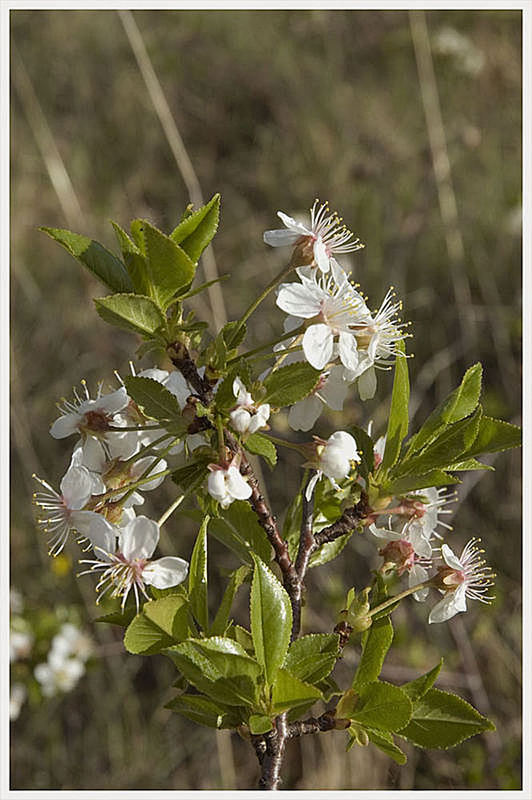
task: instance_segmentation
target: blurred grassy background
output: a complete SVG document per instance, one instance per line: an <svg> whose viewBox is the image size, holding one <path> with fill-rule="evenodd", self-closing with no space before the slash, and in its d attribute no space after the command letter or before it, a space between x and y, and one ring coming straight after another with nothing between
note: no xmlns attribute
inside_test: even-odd
<svg viewBox="0 0 532 800"><path fill-rule="evenodd" d="M213 248L219 270L233 275L222 287L229 318L237 318L258 289L276 273L285 254L262 245L262 230L278 226L274 212L303 213L317 196L327 199L368 246L353 257L354 274L376 306L391 283L404 300L405 317L413 321L412 406L419 419L458 382L465 368L480 359L485 367L485 412L520 422L521 18L519 11L434 11L425 16L432 50L423 62L423 28L417 28L418 68L408 12L322 11L146 11L133 14L206 197L220 190L223 201L221 226ZM97 614L91 577L75 580L77 548L69 549L70 570L52 569L44 541L34 529L30 500L33 471L56 483L66 469L71 441L53 441L48 433L56 401L84 376L92 387L98 379L112 380L115 367L124 374L134 346L133 338L103 325L90 306L102 289L36 226L70 227L114 247L109 218L126 226L132 217L147 217L164 230L173 228L189 198L118 15L111 11L12 11L13 100L12 105L12 580L30 609L73 606L98 644L89 673L70 694L24 707L12 730L12 789L243 789L255 786L257 768L252 750L234 735L199 728L162 708L174 673L167 658L126 656L119 632L89 623ZM497 601L489 608L477 605L447 625L426 626L426 609L410 604L395 615L397 645L387 663L384 676L398 683L446 658L439 685L463 695L496 721L498 730L448 752L408 750L409 763L401 769L372 749L355 748L346 755L343 735L309 736L288 745L284 789L491 789L520 788L520 452L498 456L495 473L470 473L461 487L453 537L460 547L472 535L481 535L498 574ZM349 585L366 585L374 549L360 536L336 561L311 575L305 629L329 631ZM431 67L435 74L455 194L435 179L421 89L429 93L429 126L437 131L437 109L430 105ZM353 421L384 431L390 382L381 372L379 399L363 405L353 397L344 416L332 414L319 423L320 434ZM288 457L268 486L275 509L280 512L300 475ZM189 556L195 530L174 518L162 543L163 551ZM282 318L270 300L256 315L253 337L256 343L279 332ZM230 554L213 543L212 556L224 567L235 566ZM352 671L357 651L351 646L337 672ZM207 319L211 313L206 296L194 306ZM241 591L239 613L245 614L245 592Z"/></svg>

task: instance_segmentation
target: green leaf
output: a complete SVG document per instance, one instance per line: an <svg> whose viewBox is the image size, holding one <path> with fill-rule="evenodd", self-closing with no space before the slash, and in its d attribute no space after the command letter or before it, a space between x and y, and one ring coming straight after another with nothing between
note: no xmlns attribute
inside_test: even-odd
<svg viewBox="0 0 532 800"><path fill-rule="evenodd" d="M412 703L404 691L398 687L385 682L377 681L356 687L359 696L356 708L349 718L367 727L380 730L395 731L405 728L412 715Z"/></svg>
<svg viewBox="0 0 532 800"><path fill-rule="evenodd" d="M119 244L126 267L130 276L135 293L143 295L150 295L150 287L147 272L147 266L145 257L138 247L121 227L116 222L110 221L113 227Z"/></svg>
<svg viewBox="0 0 532 800"><path fill-rule="evenodd" d="M181 694L176 697L165 705L164 707L176 712L188 719L198 724L217 729L226 728L236 728L243 721L238 712L231 708L215 702L207 697L201 695Z"/></svg>
<svg viewBox="0 0 532 800"><path fill-rule="evenodd" d="M265 436L259 433L255 433L251 435L243 442L245 449L254 454L262 456L269 464L273 468L277 462L277 451L274 444Z"/></svg>
<svg viewBox="0 0 532 800"><path fill-rule="evenodd" d="M274 681L279 668L284 661L288 648L292 625L292 610L289 596L278 580L260 558L253 554L253 558L255 565L252 583L250 605L251 631L257 659L264 669L267 684L271 685Z"/></svg>
<svg viewBox="0 0 532 800"><path fill-rule="evenodd" d="M423 697L432 687L438 676L443 664L443 658L441 658L439 663L428 672L416 679L402 685L401 688L409 697L413 702Z"/></svg>
<svg viewBox="0 0 532 800"><path fill-rule="evenodd" d="M450 471L468 471L483 470L494 471L494 467L490 465L482 463L473 458L469 458L462 461L451 464L446 468Z"/></svg>
<svg viewBox="0 0 532 800"><path fill-rule="evenodd" d="M468 458L487 453L491 453L503 451L512 448L521 446L522 440L522 433L519 427L501 420L490 418L483 415L479 424L477 436L465 454Z"/></svg>
<svg viewBox="0 0 532 800"><path fill-rule="evenodd" d="M230 369L222 380L216 392L215 399L216 407L221 411L227 411L235 407L236 403L236 398L233 389L233 384L236 377L240 377L244 384L248 385L250 377L248 367L241 363Z"/></svg>
<svg viewBox="0 0 532 800"><path fill-rule="evenodd" d="M409 418L409 404L410 390L407 358L403 355L397 355L395 363L395 371L389 419L387 428L385 449L382 462L382 468L386 469L392 467L398 459L402 442L408 432ZM404 342L399 342L397 346L400 351L405 352Z"/></svg>
<svg viewBox="0 0 532 800"><path fill-rule="evenodd" d="M234 571L231 577L209 632L211 636L219 635L223 635L229 623L231 607L235 596L238 590L249 574L249 569L247 565L243 565Z"/></svg>
<svg viewBox="0 0 532 800"><path fill-rule="evenodd" d="M406 754L394 743L392 734L382 731L368 729L366 730L369 740L383 752L391 758L397 763L401 765L405 764L407 760Z"/></svg>
<svg viewBox="0 0 532 800"><path fill-rule="evenodd" d="M383 487L383 492L392 495L401 496L418 489L447 485L451 485L460 483L459 479L442 470L431 470L421 475L413 474L386 482Z"/></svg>
<svg viewBox="0 0 532 800"><path fill-rule="evenodd" d="M181 410L176 397L159 382L151 378L135 376L127 376L124 381L129 396L140 406L147 417L158 420L170 420L181 419Z"/></svg>
<svg viewBox="0 0 532 800"><path fill-rule="evenodd" d="M472 736L482 732L495 729L493 723L484 717L466 701L454 694L432 688L414 703L412 718L409 724L401 730L400 735L415 744L423 748L446 749L455 745Z"/></svg>
<svg viewBox="0 0 532 800"><path fill-rule="evenodd" d="M158 329L163 327L166 323L165 317L157 306L150 298L134 294L116 294L94 300L97 312L104 321L119 328L144 335L154 334Z"/></svg>
<svg viewBox="0 0 532 800"><path fill-rule="evenodd" d="M288 651L283 667L296 677L303 681L314 684L328 676L334 667L339 654L339 637L335 634L311 634L300 637L292 642Z"/></svg>
<svg viewBox="0 0 532 800"><path fill-rule="evenodd" d="M194 277L196 268L194 263L184 250L179 247L175 242L149 223L144 221L144 233L149 277L151 285L151 293L153 298L162 309L166 308L179 289L190 284Z"/></svg>
<svg viewBox="0 0 532 800"><path fill-rule="evenodd" d="M267 564L271 559L271 547L264 530L259 524L256 516L247 501L235 501L226 509L222 509L222 518L212 518L210 525L211 534L229 548L245 563L251 565L253 564L252 556L254 552Z"/></svg>
<svg viewBox="0 0 532 800"><path fill-rule="evenodd" d="M204 631L208 629L208 598L207 594L208 590L207 567L207 528L210 516L206 516L200 528L192 554L190 562L189 583L189 597L190 607L193 615Z"/></svg>
<svg viewBox="0 0 532 800"><path fill-rule="evenodd" d="M131 280L125 267L120 260L99 243L87 237L66 230L47 227L43 226L39 228L62 246L75 258L79 261L105 285L113 292L126 293L132 291L133 287Z"/></svg>
<svg viewBox="0 0 532 800"><path fill-rule="evenodd" d="M179 468L172 472L172 480L186 492L203 481L208 472L206 461L197 461Z"/></svg>
<svg viewBox="0 0 532 800"><path fill-rule="evenodd" d="M125 607L124 611L120 610L102 615L92 620L95 622L101 622L118 625L123 627L127 627L136 615L136 606Z"/></svg>
<svg viewBox="0 0 532 800"><path fill-rule="evenodd" d="M127 628L124 639L124 646L130 653L147 655L158 652L176 642L186 638L189 634L188 617L188 611L186 599L179 595L173 595L162 599L149 601L144 606L142 612L135 617Z"/></svg>
<svg viewBox="0 0 532 800"><path fill-rule="evenodd" d="M307 705L321 698L321 693L319 689L297 678L284 668L278 668L272 690L272 712L279 713L288 709L303 705Z"/></svg>
<svg viewBox="0 0 532 800"><path fill-rule="evenodd" d="M255 714L250 716L248 722L250 730L252 734L257 735L263 734L271 730L273 726L272 721L269 716L263 715L259 715Z"/></svg>
<svg viewBox="0 0 532 800"><path fill-rule="evenodd" d="M221 331L222 335L229 351L238 348L245 338L247 330L246 323L239 321L232 321L225 324Z"/></svg>
<svg viewBox="0 0 532 800"><path fill-rule="evenodd" d="M482 372L482 367L480 363L476 363L466 371L459 387L452 392L430 415L415 435L408 441L407 456L422 449L441 433L447 425L457 422L473 413L478 404L481 390Z"/></svg>
<svg viewBox="0 0 532 800"><path fill-rule="evenodd" d="M309 561L309 568L320 566L336 558L345 547L347 543L353 534L353 529L347 533L330 542L327 542L314 551Z"/></svg>
<svg viewBox="0 0 532 800"><path fill-rule="evenodd" d="M415 474L423 474L431 470L441 468L446 469L448 465L460 460L460 456L470 455L469 449L477 437L482 409L479 405L473 415L458 422L449 425L420 453L402 461L398 464L395 471L396 475Z"/></svg>
<svg viewBox="0 0 532 800"><path fill-rule="evenodd" d="M321 373L306 362L298 362L282 367L269 375L264 381L266 395L263 399L262 403L269 403L275 407L281 407L291 405L309 395L316 386L320 378Z"/></svg>
<svg viewBox="0 0 532 800"><path fill-rule="evenodd" d="M384 660L392 642L394 633L392 624L389 615L382 617L375 621L368 630L363 633L362 640L362 654L352 684L355 688L363 684L376 681L381 671Z"/></svg>
<svg viewBox="0 0 532 800"><path fill-rule="evenodd" d="M197 262L203 251L211 241L217 230L219 219L220 195L216 193L209 202L196 211L185 217L171 233L170 238L184 250L193 262Z"/></svg>
<svg viewBox="0 0 532 800"><path fill-rule="evenodd" d="M167 653L174 661L187 680L199 690L213 699L231 706L249 705L254 706L257 701L257 681L261 671L260 665L236 642L226 637L212 637L205 639L190 639L168 650Z"/></svg>
<svg viewBox="0 0 532 800"><path fill-rule="evenodd" d="M352 434L355 439L361 460L358 466L358 471L363 478L367 479L369 473L374 471L374 443L372 439L365 430L357 426L353 425L347 430Z"/></svg>

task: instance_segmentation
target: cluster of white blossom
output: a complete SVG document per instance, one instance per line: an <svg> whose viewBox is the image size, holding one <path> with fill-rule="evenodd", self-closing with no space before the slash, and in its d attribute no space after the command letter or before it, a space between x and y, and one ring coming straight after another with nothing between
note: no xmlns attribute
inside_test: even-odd
<svg viewBox="0 0 532 800"><path fill-rule="evenodd" d="M299 282L280 284L277 295L277 305L289 315L285 322L285 331L294 330L295 335L281 346L279 351L290 350L290 360L306 359L314 368L322 372L322 378L312 396L294 405L289 414L289 423L295 430L310 430L326 404L335 410L341 410L349 387L356 381L361 399L366 400L374 396L376 389L376 368L387 368L393 364L398 353L398 345L405 337L405 324L398 321L397 314L401 307L390 288L379 309L373 312L368 308L366 300L333 255L359 250L362 246L343 225L336 214L331 214L326 204L317 207L317 200L311 212L311 225L307 227L281 212L277 212L287 229L265 232L264 241L272 246L296 245ZM297 346L301 352L293 352Z"/></svg>
<svg viewBox="0 0 532 800"><path fill-rule="evenodd" d="M184 445L145 418L123 387L105 394L100 383L96 397L92 399L83 381L84 397L74 391L74 402L64 401L59 407L61 414L49 430L53 437L59 439L77 435L69 467L57 491L45 481L34 476L44 488L33 496L39 511L38 525L49 536L51 556L60 553L71 533L93 550L95 556L90 571L104 570L98 589L106 583L112 597L121 597L124 606L132 588L138 605L141 592L146 597L146 583L161 589L175 586L187 578L188 562L173 556L150 561L159 539L159 524L145 516L137 516L136 508L144 503L143 492L157 488L168 472L165 456L182 450ZM177 399L182 409L190 392L181 373L158 370L146 370L138 374L161 382ZM185 437L188 448L193 449L204 441L201 436Z"/></svg>
<svg viewBox="0 0 532 800"><path fill-rule="evenodd" d="M73 689L85 671L85 664L92 652L92 640L78 628L70 623L64 623L59 631L53 638L46 662L38 663L34 670L35 677L40 684L43 695L49 697L61 692L65 693Z"/></svg>
<svg viewBox="0 0 532 800"><path fill-rule="evenodd" d="M444 506L455 499L454 495L446 494L444 490L433 487L412 492L405 498L401 498L400 505L383 512L389 515L388 527L384 528L371 524L369 530L382 546L378 552L383 558L382 572L395 570L398 576L408 574L408 584L410 588L429 581L429 569L437 568L431 583L444 597L433 607L429 615L429 623L444 622L456 614L467 610L466 598L488 603L493 599L487 593L492 585L493 574L482 558L477 539L470 539L458 558L447 544L435 547L433 540L443 538L437 531L437 526L452 528L438 517L452 512ZM424 601L430 592L428 584L412 594L417 601ZM392 514L404 521L400 531L394 530L391 521Z"/></svg>

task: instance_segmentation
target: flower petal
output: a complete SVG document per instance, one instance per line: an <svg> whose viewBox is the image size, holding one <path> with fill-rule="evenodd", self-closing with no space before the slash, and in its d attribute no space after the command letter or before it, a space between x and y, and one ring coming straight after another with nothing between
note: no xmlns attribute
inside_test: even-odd
<svg viewBox="0 0 532 800"><path fill-rule="evenodd" d="M463 584L452 592L447 592L444 596L432 609L429 616L429 624L447 621L458 613L467 610L465 598L465 585Z"/></svg>
<svg viewBox="0 0 532 800"><path fill-rule="evenodd" d="M80 421L80 415L76 413L70 413L60 417L54 422L50 428L50 434L53 438L58 439L66 438L67 437L78 431L78 425Z"/></svg>
<svg viewBox="0 0 532 800"><path fill-rule="evenodd" d="M144 569L142 573L143 580L148 584L158 589L164 589L176 586L181 583L186 579L188 571L188 562L180 558L167 556L149 563Z"/></svg>
<svg viewBox="0 0 532 800"><path fill-rule="evenodd" d="M302 343L303 351L308 362L316 369L322 370L331 359L333 352L333 335L331 329L326 325L322 323L318 323L309 327L305 332Z"/></svg>
<svg viewBox="0 0 532 800"><path fill-rule="evenodd" d="M338 354L342 363L347 369L355 371L358 366L358 362L359 358L358 354L356 337L352 334L348 332L343 331L339 333L338 350Z"/></svg>
<svg viewBox="0 0 532 800"><path fill-rule="evenodd" d="M267 244L273 247L287 246L295 244L302 234L294 231L281 229L274 230L269 230L264 232L263 237L263 241Z"/></svg>
<svg viewBox="0 0 532 800"><path fill-rule="evenodd" d="M125 408L129 404L129 399L125 387L120 387L119 389L111 393L102 396L95 401L96 407L107 414L112 415Z"/></svg>
<svg viewBox="0 0 532 800"><path fill-rule="evenodd" d="M447 565L453 569L460 571L464 570L463 569L463 565L458 558L447 544L443 544L441 548L441 554L443 559Z"/></svg>
<svg viewBox="0 0 532 800"><path fill-rule="evenodd" d="M139 516L129 522L125 528L119 530L119 549L128 560L139 558L150 558L154 551L159 540L159 528L156 522L144 516Z"/></svg>
<svg viewBox="0 0 532 800"><path fill-rule="evenodd" d="M226 484L226 488L229 494L235 499L243 500L247 499L251 496L252 490L249 484L241 475L236 467L230 467L227 471Z"/></svg>
<svg viewBox="0 0 532 800"><path fill-rule="evenodd" d="M360 397L363 401L374 397L376 389L377 383L375 370L372 366L360 375L358 382L358 388Z"/></svg>
<svg viewBox="0 0 532 800"><path fill-rule="evenodd" d="M68 509L77 511L84 507L91 496L93 482L87 468L74 466L69 468L60 483L60 490Z"/></svg>
<svg viewBox="0 0 532 800"><path fill-rule="evenodd" d="M327 254L326 247L321 237L318 237L315 242L313 248L314 258L318 267L322 272L327 273L330 268L330 264L329 257Z"/></svg>
<svg viewBox="0 0 532 800"><path fill-rule="evenodd" d="M414 564L409 572L408 579L408 584L410 588L427 580L428 576L427 570L418 564ZM414 599L419 602L423 602L429 594L429 587L426 587L414 593L413 594Z"/></svg>
<svg viewBox="0 0 532 800"><path fill-rule="evenodd" d="M314 425L321 413L323 408L323 404L317 396L312 395L296 403L290 407L288 418L288 425L294 430L309 431Z"/></svg>
<svg viewBox="0 0 532 800"><path fill-rule="evenodd" d="M281 284L276 300L276 303L279 308L292 316L305 319L309 319L317 315L321 309L322 298L319 297L318 293L301 284L295 283Z"/></svg>
<svg viewBox="0 0 532 800"><path fill-rule="evenodd" d="M298 233L299 236L303 235L310 236L312 235L312 231L307 228L304 224L296 220L292 217L288 215L281 211L277 211L277 215L282 221L288 229Z"/></svg>
<svg viewBox="0 0 532 800"><path fill-rule="evenodd" d="M103 557L102 550L106 553L114 553L116 549L116 528L101 515L91 511L76 511L71 516L72 525L79 535L88 539L94 548L100 548L96 553L97 557L103 560L108 560Z"/></svg>

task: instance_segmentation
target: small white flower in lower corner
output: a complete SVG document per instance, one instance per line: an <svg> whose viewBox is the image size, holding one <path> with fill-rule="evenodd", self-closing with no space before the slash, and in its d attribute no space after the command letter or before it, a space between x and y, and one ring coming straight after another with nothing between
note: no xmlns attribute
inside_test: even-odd
<svg viewBox="0 0 532 800"><path fill-rule="evenodd" d="M309 501L316 484L325 474L335 488L339 488L337 482L347 477L351 471L354 462L360 462L360 457L358 453L356 442L352 435L344 431L337 431L330 436L327 441L314 437L315 442L314 446L315 454L313 459L307 463L307 466L313 466L317 471L308 483L306 491L306 497Z"/></svg>
<svg viewBox="0 0 532 800"><path fill-rule="evenodd" d="M257 405L255 404L251 395L239 377L236 377L233 383L233 393L236 398L236 407L230 412L231 426L239 433L245 433L252 434L263 428L268 428L267 424L270 414L270 406L268 403Z"/></svg>
<svg viewBox="0 0 532 800"><path fill-rule="evenodd" d="M74 625L70 623L64 623L58 633L54 636L51 646L51 651L65 658L72 656L80 659L84 662L88 659L93 651L93 644L91 638Z"/></svg>
<svg viewBox="0 0 532 800"><path fill-rule="evenodd" d="M85 671L85 665L81 660L74 658L66 658L61 654L49 651L47 662L39 664L35 667L34 672L35 677L40 684L43 695L50 697L60 692L67 692L73 689Z"/></svg>
<svg viewBox="0 0 532 800"><path fill-rule="evenodd" d="M481 539L472 538L465 546L458 558L447 544L442 545L441 554L445 565L440 566L434 581L434 585L444 596L433 608L429 616L429 623L434 623L447 621L458 613L467 611L467 599L476 600L488 604L495 598L486 594L492 586L495 575L482 557L484 551L477 546Z"/></svg>
<svg viewBox="0 0 532 800"><path fill-rule="evenodd" d="M96 588L97 593L103 588L97 600L98 604L107 591L111 590L111 597L122 597L122 609L125 605L129 594L133 588L138 611L141 592L149 600L145 586L150 585L159 589L163 589L175 586L183 582L188 574L188 562L178 557L163 557L154 561L150 560L159 540L159 527L156 522L144 516L139 516L130 521L124 528L118 528L118 544L116 553L109 543L107 548L98 546L94 548L97 560L82 559L80 563L90 564L91 568L81 573L81 575L98 571L103 571Z"/></svg>
<svg viewBox="0 0 532 800"><path fill-rule="evenodd" d="M252 490L249 484L240 473L237 460L233 459L228 465L212 464L207 465L210 472L207 484L207 488L210 495L219 502L222 508L226 508L235 500L246 500L251 496Z"/></svg>
<svg viewBox="0 0 532 800"><path fill-rule="evenodd" d="M328 372L323 374L313 392L306 398L296 403L289 408L288 423L293 430L310 431L326 406L336 411L341 411L346 397L349 391L350 383L346 376L346 369L342 366L336 365Z"/></svg>
<svg viewBox="0 0 532 800"><path fill-rule="evenodd" d="M13 721L19 717L21 709L27 697L27 691L25 686L21 683L12 683L10 690L10 697L9 706L10 720Z"/></svg>

